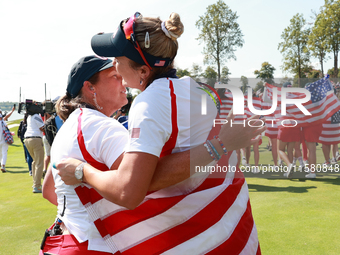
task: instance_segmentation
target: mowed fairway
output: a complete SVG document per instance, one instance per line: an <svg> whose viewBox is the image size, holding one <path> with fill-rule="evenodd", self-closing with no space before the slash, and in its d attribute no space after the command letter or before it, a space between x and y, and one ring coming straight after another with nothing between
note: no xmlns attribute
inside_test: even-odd
<svg viewBox="0 0 340 255"><path fill-rule="evenodd" d="M320 174L316 180L269 178L264 178L259 174L247 178L254 217L256 222L263 254L280 254L284 255L297 254L339 254L340 248L340 198L340 183L339 174L334 174L326 178ZM28 168L25 162L23 150L20 140L15 136L15 143L9 147L7 164L6 165L7 173L0 173L0 255L22 254L29 255L38 254L40 245L44 232L54 221L56 214L56 207L43 199L41 194L32 194L32 178L28 173ZM260 150L260 164L272 164L271 153L265 147L268 139L264 137ZM318 148L318 164L324 161L321 150L321 144ZM17 127L10 129L16 133ZM253 159L249 162L253 164Z"/></svg>

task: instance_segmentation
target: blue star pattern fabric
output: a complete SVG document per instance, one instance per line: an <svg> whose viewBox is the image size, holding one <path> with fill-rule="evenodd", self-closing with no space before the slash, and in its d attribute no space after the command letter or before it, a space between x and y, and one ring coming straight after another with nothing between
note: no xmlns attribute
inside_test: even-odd
<svg viewBox="0 0 340 255"><path fill-rule="evenodd" d="M305 88L309 91L310 91L311 95L311 99L312 103L318 102L319 101L323 99L327 96L328 91L333 91L333 87L329 80L329 75L328 75L323 78L313 83L312 83Z"/></svg>
<svg viewBox="0 0 340 255"><path fill-rule="evenodd" d="M327 76L317 81L312 83L304 88L310 92L311 96L310 100L307 102L302 104L305 108L310 114L308 115L303 114L299 108L295 105L288 105L286 108L286 115L282 115L280 110L275 110L275 119L277 119L278 127L283 126L283 122L295 123L295 125L300 127L325 123L329 118L329 122L331 122L331 118L333 115L333 123L340 123L340 102L334 93L333 85L331 83L329 79L329 74ZM266 89L269 96L273 86L274 85L266 84ZM280 101L280 96L278 96L278 104ZM277 91L280 91L279 87Z"/></svg>
<svg viewBox="0 0 340 255"><path fill-rule="evenodd" d="M340 123L340 111L336 112L333 116L332 114L331 120L331 124L335 124Z"/></svg>

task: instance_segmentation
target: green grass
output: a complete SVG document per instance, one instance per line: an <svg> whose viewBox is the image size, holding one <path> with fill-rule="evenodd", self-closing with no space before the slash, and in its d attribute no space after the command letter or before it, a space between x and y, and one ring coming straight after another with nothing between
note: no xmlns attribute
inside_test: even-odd
<svg viewBox="0 0 340 255"><path fill-rule="evenodd" d="M27 164L25 162L23 148L20 140L15 136L15 140L14 144L9 146L8 155L6 166L7 173L0 173L0 255L23 254L38 254L40 245L45 229L53 223L56 213L56 209L54 205L50 204L47 200L43 199L41 194L33 194L32 191L33 178L29 176ZM10 129L16 133L17 127ZM21 121L15 121L8 124L17 123Z"/></svg>
<svg viewBox="0 0 340 255"><path fill-rule="evenodd" d="M247 180L249 188L254 217L257 225L261 247L264 254L339 254L340 246L338 239L340 232L339 226L340 224L339 212L340 206L339 198L340 192L340 179L321 179L301 181L296 180L251 178Z"/></svg>
<svg viewBox="0 0 340 255"><path fill-rule="evenodd" d="M332 178L325 178L325 174L319 173L317 179L313 180L301 179L263 178L259 175L252 175L260 178L247 178L254 218L257 226L262 253L279 255L306 254L339 254L340 248L340 242L337 240L340 235L340 202L339 198L340 194L340 181L339 174L331 174ZM260 148L260 163L267 164L273 164L271 153L265 149L268 140L267 137L263 137L263 142ZM324 160L320 143L317 147L317 163L322 164ZM249 162L253 164L253 157Z"/></svg>
<svg viewBox="0 0 340 255"><path fill-rule="evenodd" d="M339 254L340 246L338 239L340 235L340 204L339 200L340 190L340 179L335 176L331 178L319 178L315 180L260 178L260 175L247 178L254 218L257 225L262 253L266 255L289 254ZM15 143L9 147L7 165L8 172L0 175L0 255L23 254L31 255L38 254L40 245L45 229L53 223L56 213L56 207L47 201L39 194L32 194L32 177L29 176L27 164L25 163L22 145L19 139L15 137ZM268 138L264 137L261 147L260 162L264 164L272 163L271 154L265 147ZM321 151L322 146L318 145L318 164L324 161ZM17 128L10 129L16 132ZM252 158L250 163L254 163Z"/></svg>

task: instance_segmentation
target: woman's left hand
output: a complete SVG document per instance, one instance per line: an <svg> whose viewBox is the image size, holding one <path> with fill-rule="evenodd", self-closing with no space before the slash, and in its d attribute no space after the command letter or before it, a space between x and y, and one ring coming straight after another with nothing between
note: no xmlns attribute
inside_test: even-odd
<svg viewBox="0 0 340 255"><path fill-rule="evenodd" d="M76 159L70 158L69 158L56 163L55 164L54 162L53 167L57 169L57 173L58 173L65 184L69 185L73 185L81 183L81 180L78 180L75 176L75 171L76 167L83 163L82 161Z"/></svg>

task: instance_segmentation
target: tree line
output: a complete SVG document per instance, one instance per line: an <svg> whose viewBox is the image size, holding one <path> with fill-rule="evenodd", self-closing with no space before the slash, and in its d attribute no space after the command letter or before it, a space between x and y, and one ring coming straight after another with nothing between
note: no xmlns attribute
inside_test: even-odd
<svg viewBox="0 0 340 255"><path fill-rule="evenodd" d="M293 78L284 77L282 81L290 81L296 86L303 87L308 79L303 82L303 78L315 79L325 76L324 67L324 62L328 60L332 57L334 66L326 72L333 78L340 78L340 73L338 69L338 55L340 48L340 0L325 0L324 5L320 7L319 11L313 11L312 14L313 23L308 23L302 14L298 13L291 18L289 26L285 28L281 35L281 41L278 45L278 49L283 57L281 69L286 73L292 74ZM222 0L218 0L216 4L209 5L204 15L200 16L196 23L196 27L201 30L196 40L204 44L203 53L204 57L203 61L204 65L208 65L204 71L202 67L194 63L191 70L177 68L177 74L179 77L186 76L190 76L195 79L201 80L213 86L218 81L224 83L228 82L230 73L229 69L225 64L228 60L232 59L236 60L235 51L244 44L243 35L237 20L237 12L233 12ZM261 80L256 87L260 90L263 86L264 82L273 83L275 68L268 62L263 62L260 69L254 71L254 75ZM320 70L314 68L311 63L312 58L316 58L320 64ZM242 86L247 87L247 77L242 76L241 79Z"/></svg>
<svg viewBox="0 0 340 255"><path fill-rule="evenodd" d="M3 112L7 111L8 112L12 110L14 104L16 104L17 107L18 105L18 103L16 102L10 102L6 101L8 102L0 102L0 108Z"/></svg>

